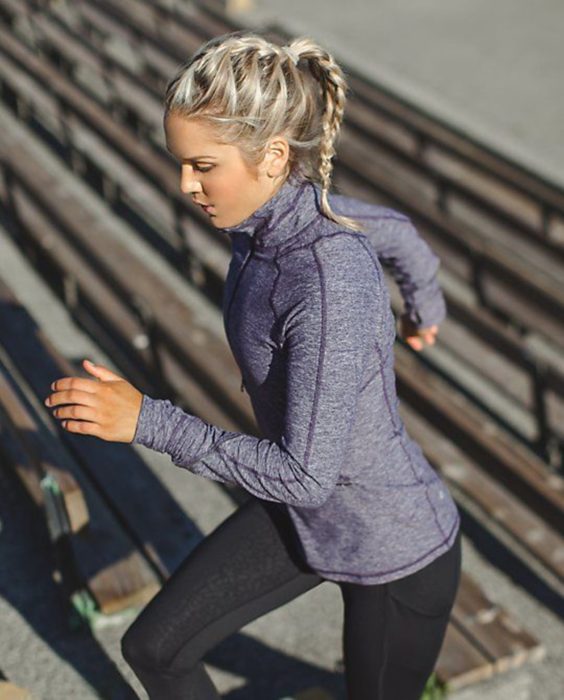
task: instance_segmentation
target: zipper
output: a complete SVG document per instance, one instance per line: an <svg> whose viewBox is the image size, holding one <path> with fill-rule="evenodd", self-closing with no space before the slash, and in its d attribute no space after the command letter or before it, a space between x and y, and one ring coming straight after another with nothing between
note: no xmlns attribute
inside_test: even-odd
<svg viewBox="0 0 564 700"><path fill-rule="evenodd" d="M226 312L226 327L228 327L232 305L241 279L245 269L253 254L254 250L254 238L252 236L249 250L234 283L233 289ZM241 381L240 390L247 393L243 376L241 374Z"/></svg>
<svg viewBox="0 0 564 700"><path fill-rule="evenodd" d="M226 326L228 326L231 309L241 278L246 267L251 258L254 251L254 238L251 238L251 245L246 257L240 269L236 279L234 283L233 290L229 302L226 313Z"/></svg>

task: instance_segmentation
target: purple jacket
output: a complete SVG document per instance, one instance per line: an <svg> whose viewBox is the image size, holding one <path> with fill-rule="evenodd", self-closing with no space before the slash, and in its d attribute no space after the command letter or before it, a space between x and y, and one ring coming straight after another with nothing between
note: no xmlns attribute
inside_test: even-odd
<svg viewBox="0 0 564 700"><path fill-rule="evenodd" d="M231 237L233 253L224 289L223 313L227 337L252 403L262 438L224 430L180 409L167 400L154 400L145 394L133 442L170 455L174 464L216 481L238 484L259 499L286 504L310 566L326 579L373 585L401 578L424 567L451 547L460 524L460 514L444 482L425 458L418 444L408 435L399 414L394 371L395 322L381 264L390 265L411 318L421 327L439 323L445 318L445 302L435 276L440 262L406 216L394 210L341 195L329 195L333 210L367 222L367 234L345 229L320 214L319 185L292 178L268 201L238 226L215 230Z"/></svg>

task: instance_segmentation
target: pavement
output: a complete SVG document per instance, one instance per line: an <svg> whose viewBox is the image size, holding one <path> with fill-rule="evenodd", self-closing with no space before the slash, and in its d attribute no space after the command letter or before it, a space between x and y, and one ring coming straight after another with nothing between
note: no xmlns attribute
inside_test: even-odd
<svg viewBox="0 0 564 700"><path fill-rule="evenodd" d="M451 3L440 0L346 0L252 0L253 9L236 14L252 27L275 20L295 35L307 35L324 44L334 55L356 71L392 90L442 120L516 161L533 172L564 187L564 91L562 87L564 4L559 0L495 0L457 0Z"/></svg>

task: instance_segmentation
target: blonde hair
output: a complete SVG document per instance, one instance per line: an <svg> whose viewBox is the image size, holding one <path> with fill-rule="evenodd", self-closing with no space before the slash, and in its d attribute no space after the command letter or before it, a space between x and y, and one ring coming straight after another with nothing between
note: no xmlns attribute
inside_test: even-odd
<svg viewBox="0 0 564 700"><path fill-rule="evenodd" d="M278 46L255 32L239 30L213 38L203 44L177 72L167 85L165 96L165 116L170 110L188 118L200 118L212 124L222 143L237 144L246 163L252 167L260 163L265 154L268 140L276 135L284 135L290 148L286 177L297 175L321 185L321 211L328 218L344 227L363 232L363 226L356 220L333 212L328 201L333 166L331 161L335 153L334 145L342 123L346 100L347 84L342 70L329 53L308 37L296 38L285 46Z"/></svg>

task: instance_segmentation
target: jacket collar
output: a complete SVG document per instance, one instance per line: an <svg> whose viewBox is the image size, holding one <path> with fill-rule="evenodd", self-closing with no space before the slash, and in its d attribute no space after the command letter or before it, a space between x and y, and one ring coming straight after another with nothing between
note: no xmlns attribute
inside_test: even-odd
<svg viewBox="0 0 564 700"><path fill-rule="evenodd" d="M256 246L262 248L281 245L290 238L296 235L320 214L320 185L292 174L288 178L274 195L243 221L233 227L218 228L219 231L229 234L245 234L253 239Z"/></svg>

